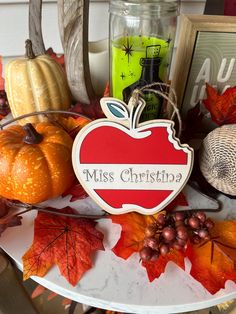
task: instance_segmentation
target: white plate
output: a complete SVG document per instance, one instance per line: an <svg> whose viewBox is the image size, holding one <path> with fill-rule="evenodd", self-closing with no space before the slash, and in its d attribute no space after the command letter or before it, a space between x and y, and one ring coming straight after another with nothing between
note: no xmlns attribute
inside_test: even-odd
<svg viewBox="0 0 236 314"><path fill-rule="evenodd" d="M165 273L151 283L149 281L145 270L139 262L138 254L135 254L126 261L114 255L110 250L118 240L121 230L119 225L112 224L110 220L103 219L98 224L98 228L103 231L105 235L105 239L104 243L106 250L97 252L94 258L94 267L86 273L76 287L72 287L59 273L58 269L55 265L44 278L35 277L31 278L49 289L66 297L82 303L101 308L111 309L124 312L137 313L175 313L205 308L218 304L236 297L236 284L230 281L226 281L226 287L214 295L212 295L198 282L189 275L190 267L190 263L186 259L186 271L182 270L172 263L169 263ZM21 258L31 244L33 239L33 222L37 212L31 212L24 215L22 226L9 228L4 232L0 239L0 245L15 261L18 267L22 270L22 263ZM224 209L221 213L211 214L219 218L236 219L236 200L231 200L221 195L220 199L224 204ZM70 203L70 206L74 208L80 208L82 212L88 212L92 207L92 212L96 212L100 209L88 198L87 199ZM57 207L63 207L68 205L68 197L48 203L52 206Z"/></svg>

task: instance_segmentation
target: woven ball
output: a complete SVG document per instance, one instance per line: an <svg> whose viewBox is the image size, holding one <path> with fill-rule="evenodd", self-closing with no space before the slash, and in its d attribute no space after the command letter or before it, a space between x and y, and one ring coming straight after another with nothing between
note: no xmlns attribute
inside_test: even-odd
<svg viewBox="0 0 236 314"><path fill-rule="evenodd" d="M203 141L202 145L200 149L199 162L200 168L202 173L205 178L213 187L222 192L229 195L236 196L236 124L229 125L225 125L217 128L210 132Z"/></svg>

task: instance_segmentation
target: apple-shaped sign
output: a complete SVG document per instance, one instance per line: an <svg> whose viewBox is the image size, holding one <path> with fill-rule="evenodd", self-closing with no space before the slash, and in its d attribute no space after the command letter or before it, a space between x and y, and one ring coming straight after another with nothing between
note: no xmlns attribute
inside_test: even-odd
<svg viewBox="0 0 236 314"><path fill-rule="evenodd" d="M153 120L142 123L138 123L142 111L146 102L141 98L134 102L132 98L128 105L118 99L110 98L101 98L101 107L107 118L95 120L84 127L77 136L74 142L72 154L73 167L79 181L90 196L106 211L113 214L120 214L132 211L136 211L143 214L153 214L163 209L173 200L186 184L191 172L193 164L193 150L186 144L181 145L179 139L175 137L174 124L171 120Z"/></svg>

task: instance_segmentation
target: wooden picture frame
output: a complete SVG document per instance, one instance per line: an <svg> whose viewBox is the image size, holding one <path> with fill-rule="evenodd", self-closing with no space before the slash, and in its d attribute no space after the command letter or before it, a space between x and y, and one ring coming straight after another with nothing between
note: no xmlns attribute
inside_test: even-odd
<svg viewBox="0 0 236 314"><path fill-rule="evenodd" d="M172 86L176 91L178 99L178 105L181 110L182 116L184 117L189 109L194 107L194 101L189 101L188 93L196 92L196 86L194 86L195 91L189 89L195 84L193 72L195 71L195 77L200 70L201 72L203 78L205 74L205 81L201 80L201 95L198 89L199 97L196 96L195 105L199 100L203 99L203 93L206 83L206 82L217 87L220 91L224 91L226 84L229 88L230 83L236 85L236 17L224 16L202 15L182 15L180 25L180 34L178 43L173 71ZM220 69L222 78L229 69L229 66L233 75L230 82L222 79L220 83L216 82L219 76L219 67ZM211 45L209 40L202 44L201 39L209 35L211 40L215 39ZM219 43L223 43L227 38L227 45L221 47ZM203 63L203 58L207 59L207 65ZM232 48L230 45L230 41L232 38ZM199 70L197 67L197 61L199 64ZM202 68L203 66L207 66L207 69ZM208 74L203 72L207 70ZM198 77L198 82L201 77ZM192 97L193 100L194 93Z"/></svg>

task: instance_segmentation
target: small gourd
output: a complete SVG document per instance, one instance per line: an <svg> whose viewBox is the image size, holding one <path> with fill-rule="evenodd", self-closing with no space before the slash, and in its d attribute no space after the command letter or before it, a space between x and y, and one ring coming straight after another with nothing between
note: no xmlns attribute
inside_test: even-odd
<svg viewBox="0 0 236 314"><path fill-rule="evenodd" d="M39 111L52 110L65 110L69 108L71 104L71 94L69 89L65 72L62 68L53 58L46 54L35 56L32 48L32 44L30 40L26 40L26 57L20 59L12 60L5 66L5 78L7 95L12 114L14 118L26 114ZM46 120L41 114L24 119L22 119L18 122L23 125L28 122L33 123Z"/></svg>
<svg viewBox="0 0 236 314"><path fill-rule="evenodd" d="M64 193L71 185L75 177L72 165L71 157L71 153L73 141L66 131L59 127L47 122L42 122L34 125L30 124L26 124L25 126L13 125L1 131L0 132L0 196L13 200L17 200L26 203L35 204L53 198L57 197Z"/></svg>
<svg viewBox="0 0 236 314"><path fill-rule="evenodd" d="M222 192L229 195L236 196L236 124L231 124L227 125L224 125L215 129L209 133L203 141L200 150L199 159L199 163L200 169L202 173L205 178L213 187Z"/></svg>

